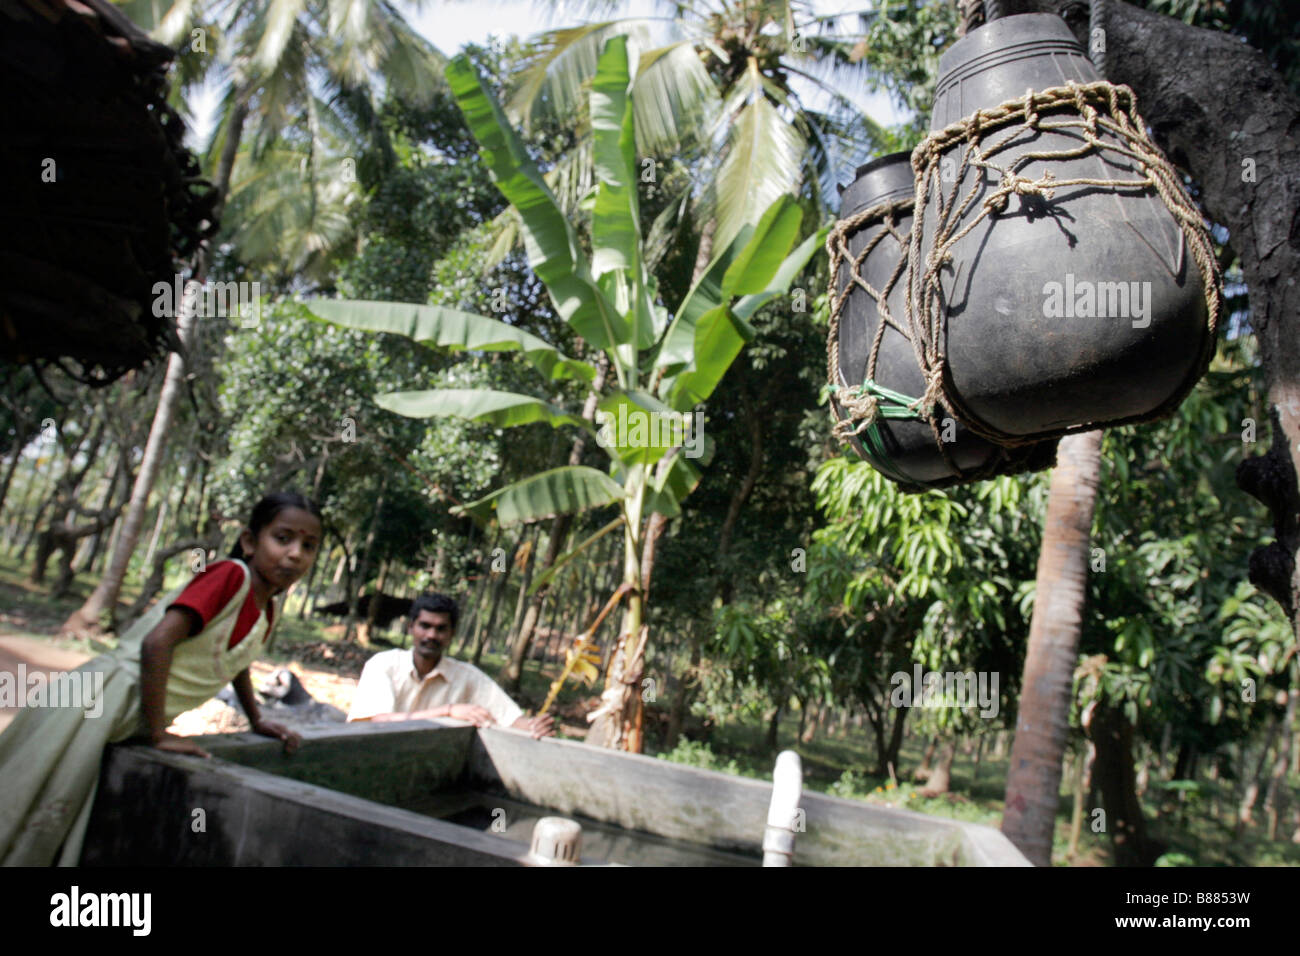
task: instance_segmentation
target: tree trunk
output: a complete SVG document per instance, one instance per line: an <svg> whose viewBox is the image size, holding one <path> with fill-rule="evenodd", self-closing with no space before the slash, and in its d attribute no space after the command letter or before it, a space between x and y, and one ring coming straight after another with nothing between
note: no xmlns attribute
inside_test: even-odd
<svg viewBox="0 0 1300 956"><path fill-rule="evenodd" d="M1084 798L1091 788L1090 784L1095 748L1089 740L1080 750L1076 763L1070 836L1066 859L1072 861L1077 856L1078 846L1084 812Z"/></svg>
<svg viewBox="0 0 1300 956"><path fill-rule="evenodd" d="M529 547L525 553L524 564L524 576L517 597L515 611L506 646L511 649L517 642L517 638L520 632L527 607L528 592L537 562L537 546L540 533L539 527L535 525L528 530L528 537Z"/></svg>
<svg viewBox="0 0 1300 956"><path fill-rule="evenodd" d="M815 736L820 717L820 710L816 703L809 702L809 711L801 709L801 731L799 737L799 741L804 744L811 743ZM805 724L805 716L807 719Z"/></svg>
<svg viewBox="0 0 1300 956"><path fill-rule="evenodd" d="M319 567L323 562L319 559L313 562L307 581L306 588L303 595L303 600L300 606L298 615L299 621L305 621L313 593L315 582Z"/></svg>
<svg viewBox="0 0 1300 956"><path fill-rule="evenodd" d="M183 552L200 549L205 553L220 546L220 535L212 534L206 539L194 538L176 542L157 551L154 557L149 575L142 587L140 594L125 615L124 620L132 620L142 614L162 588L165 578L166 563L170 559Z"/></svg>
<svg viewBox="0 0 1300 956"><path fill-rule="evenodd" d="M951 771L957 749L957 740L955 735L946 740L940 753L938 761L931 772L921 792L921 796L932 797L948 793L951 785Z"/></svg>
<svg viewBox="0 0 1300 956"><path fill-rule="evenodd" d="M639 521L647 480L643 472L639 481L630 481L624 506L625 525L623 537L623 586L627 589L626 604L620 631L613 642L599 709L588 715L590 726L586 739L589 744L611 748L625 747L629 752L640 752L643 709L639 691L644 651L648 640L648 627L644 620L644 577L641 564L644 542L642 538L649 524Z"/></svg>
<svg viewBox="0 0 1300 956"><path fill-rule="evenodd" d="M529 602L522 624L512 646L510 658L501 685L509 693L517 692L522 674L523 661L526 657L548 588L544 586L538 589ZM573 514L560 514L552 522L546 554L541 567L542 574L552 567L562 551L573 522ZM607 353L601 352L598 357L596 373L584 404L581 416L588 421L595 421L595 416L610 364ZM580 429L571 446L568 461L570 467L580 466L586 443L586 433Z"/></svg>
<svg viewBox="0 0 1300 956"><path fill-rule="evenodd" d="M376 585L371 595L371 599L369 603L365 623L365 630L367 642L373 637L376 620L380 603L383 598L389 562L385 561L381 563Z"/></svg>
<svg viewBox="0 0 1300 956"><path fill-rule="evenodd" d="M675 681L672 699L670 704L668 725L663 745L666 750L674 749L681 735L686 715L688 711L694 688L693 680L698 671L702 658L700 644L693 627L687 627L688 667L686 673Z"/></svg>
<svg viewBox="0 0 1300 956"><path fill-rule="evenodd" d="M106 617L112 628L120 592L142 528L150 494L162 464L166 444L184 386L186 362L181 353L173 352L169 358L166 374L141 464L109 567L100 583L81 608L70 616L60 630L66 634L95 634L101 631L101 619ZM215 180L217 195L213 216L219 219L229 188L230 180L248 108L246 98L237 94ZM193 344L195 317L178 303L177 333L183 350L188 351ZM210 246L205 243L197 254L193 280L200 283L206 280L211 254Z"/></svg>
<svg viewBox="0 0 1300 956"><path fill-rule="evenodd" d="M24 515L26 515L32 492L37 488L38 471L36 463L37 459L33 459L32 466L21 501L14 513L14 520L6 523L5 536L5 545L7 553L12 550L17 538L17 531Z"/></svg>
<svg viewBox="0 0 1300 956"><path fill-rule="evenodd" d="M522 535L511 553L511 560L507 562L505 570L500 572L500 577L493 591L491 607L487 619L486 624L476 635L472 662L477 666L480 661L486 642L490 638L495 625L502 597L515 562L514 556L523 540Z"/></svg>
<svg viewBox="0 0 1300 956"><path fill-rule="evenodd" d="M30 526L18 551L17 560L21 565L26 559L26 554L37 534L42 520L46 510L53 505L57 497L57 489L60 482L70 472L72 455L69 455L60 474L56 478L52 467L38 499L38 503Z"/></svg>
<svg viewBox="0 0 1300 956"><path fill-rule="evenodd" d="M130 484L129 477L129 447L124 445L119 452L118 463L109 483L108 489L101 504L100 511L105 512L112 510L116 513L120 513L122 505L114 506L113 500L119 485L124 485L124 493L129 493ZM105 541L105 534L102 530L94 535L93 542L85 563L85 571L92 573ZM108 530L117 526L116 518Z"/></svg>
<svg viewBox="0 0 1300 956"><path fill-rule="evenodd" d="M1087 730L1097 749L1093 774L1100 787L1105 814L1105 830L1111 834L1115 866L1151 866L1160 854L1160 847L1147 838L1142 810L1136 792L1132 750L1133 727L1121 711L1102 704L1097 705ZM1017 760L1013 746L1012 765Z"/></svg>
<svg viewBox="0 0 1300 956"><path fill-rule="evenodd" d="M546 596L547 587L540 588L531 596L527 595L535 564L531 560L525 572L525 579L520 595L521 606L523 610L522 621L511 644L509 660L501 678L501 685L508 694L518 693L524 663L533 640ZM553 520L542 566L543 571L553 566L572 525L572 515L563 514Z"/></svg>
<svg viewBox="0 0 1300 956"><path fill-rule="evenodd" d="M23 447L20 436L16 438L11 450L11 458L5 469L3 478L0 482L0 513L3 513L3 508L12 479L20 460Z"/></svg>
<svg viewBox="0 0 1300 956"><path fill-rule="evenodd" d="M906 723L909 713L909 708L894 708L894 721L887 749L884 758L884 766L878 770L882 775L891 767L897 767L899 763L899 757L903 740Z"/></svg>
<svg viewBox="0 0 1300 956"><path fill-rule="evenodd" d="M783 707L779 702L773 709L770 717L768 721L768 727L765 742L768 751L774 753L778 750L779 744L779 725Z"/></svg>
<svg viewBox="0 0 1300 956"><path fill-rule="evenodd" d="M970 791L973 798L980 773L982 756L986 742L986 735L980 734L978 738L972 765L972 777L970 787Z"/></svg>
<svg viewBox="0 0 1300 956"><path fill-rule="evenodd" d="M165 494L159 505L153 531L145 556L144 563L146 567L150 565L160 536L162 532L168 509L168 502Z"/></svg>
<svg viewBox="0 0 1300 956"><path fill-rule="evenodd" d="M36 584L43 583L46 567L53 554L68 543L67 530L71 525L72 515L75 509L78 489L97 458L104 434L104 417L100 415L86 442L69 455L64 472L56 483L48 504L52 509L48 526L37 535L37 548L29 580ZM66 590L69 576L67 569L70 565L70 554L64 560L65 571L55 590ZM74 459L84 452L86 460L80 469L74 469Z"/></svg>
<svg viewBox="0 0 1300 956"><path fill-rule="evenodd" d="M1279 819L1285 812L1286 782L1291 766L1290 761L1292 737L1294 732L1297 698L1300 694L1294 686L1289 692L1287 705L1282 727L1282 735L1268 784L1264 802L1264 811L1269 841L1276 840Z"/></svg>
<svg viewBox="0 0 1300 956"><path fill-rule="evenodd" d="M932 735L924 751L920 765L913 771L912 778L914 782L924 782L928 780L932 772L932 762L939 743L939 735Z"/></svg>
<svg viewBox="0 0 1300 956"><path fill-rule="evenodd" d="M500 540L501 534L499 527L494 529L492 538L486 548L486 567L478 577L473 596L470 600L470 612L463 625L458 627L457 646L462 651L471 645L481 629L483 619L484 603L488 590L488 583L493 577L491 567L492 556Z"/></svg>
<svg viewBox="0 0 1300 956"><path fill-rule="evenodd" d="M1246 827L1254 823L1253 816L1254 807L1263 783L1269 755L1278 731L1278 721L1276 716L1270 716L1264 742L1253 773L1248 779L1238 811L1236 834L1239 838Z"/></svg>
<svg viewBox="0 0 1300 956"><path fill-rule="evenodd" d="M359 609L360 592L365 586L369 572L376 534L382 511L386 488L386 478L381 480L379 491L367 536L362 548L361 564L355 581L349 581L349 602L348 615L343 638L344 642L352 641L356 635ZM365 635L360 642L364 646L369 646L368 635ZM371 603L378 599L372 593Z"/></svg>
<svg viewBox="0 0 1300 956"><path fill-rule="evenodd" d="M1047 512L1036 578L1037 589L1024 668L1018 716L1007 779L1002 831L1034 865L1049 866L1059 795L1062 764L1069 727L1069 712L1086 595L1090 537L1099 475L1102 433L1095 431L1063 438L1058 447L1058 465L1052 472Z"/></svg>
<svg viewBox="0 0 1300 956"><path fill-rule="evenodd" d="M192 523L189 526L190 531L196 534L200 532L207 518L205 507L207 500L207 483L209 471L209 463L206 456L200 453L200 478L197 502Z"/></svg>

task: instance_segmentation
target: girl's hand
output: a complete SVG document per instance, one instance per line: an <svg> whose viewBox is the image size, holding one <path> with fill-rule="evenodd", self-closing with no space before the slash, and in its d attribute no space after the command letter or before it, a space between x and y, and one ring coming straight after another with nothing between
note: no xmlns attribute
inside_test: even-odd
<svg viewBox="0 0 1300 956"><path fill-rule="evenodd" d="M211 755L189 739L164 732L160 737L154 739L153 746L157 749L169 752L196 756L209 759Z"/></svg>
<svg viewBox="0 0 1300 956"><path fill-rule="evenodd" d="M252 727L253 732L265 736L281 739L284 743L284 749L287 754L294 754L303 741L300 735L281 724L277 722L259 719Z"/></svg>

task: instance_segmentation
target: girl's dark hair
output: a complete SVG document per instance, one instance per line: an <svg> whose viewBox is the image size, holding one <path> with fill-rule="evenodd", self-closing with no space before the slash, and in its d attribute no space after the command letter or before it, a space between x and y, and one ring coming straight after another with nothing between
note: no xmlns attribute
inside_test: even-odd
<svg viewBox="0 0 1300 956"><path fill-rule="evenodd" d="M274 492L263 497L253 509L247 528L255 539L261 530L271 523L280 512L288 508L297 508L308 512L320 519L324 519L320 507L313 501L300 494L292 492ZM244 560L244 554L242 546L237 536L230 558Z"/></svg>

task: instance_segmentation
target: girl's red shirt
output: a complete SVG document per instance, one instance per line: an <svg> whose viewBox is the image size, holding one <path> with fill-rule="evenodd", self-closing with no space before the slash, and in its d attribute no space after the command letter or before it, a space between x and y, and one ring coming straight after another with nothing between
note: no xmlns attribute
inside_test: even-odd
<svg viewBox="0 0 1300 956"><path fill-rule="evenodd" d="M198 574L167 609L179 607L192 612L199 620L198 626L191 629L191 634L198 633L238 592L243 583L243 572L234 560L223 560L214 563ZM256 623L260 614L251 587L239 614L227 648L233 648L245 638ZM273 618L272 605L267 605L268 628Z"/></svg>

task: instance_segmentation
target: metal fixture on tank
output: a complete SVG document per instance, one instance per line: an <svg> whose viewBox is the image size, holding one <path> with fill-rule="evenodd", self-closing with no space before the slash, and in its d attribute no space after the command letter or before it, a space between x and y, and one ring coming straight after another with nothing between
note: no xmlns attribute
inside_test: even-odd
<svg viewBox="0 0 1300 956"><path fill-rule="evenodd" d="M529 855L535 864L551 866L577 866L581 860L582 826L574 820L553 816L540 818L534 826Z"/></svg>

